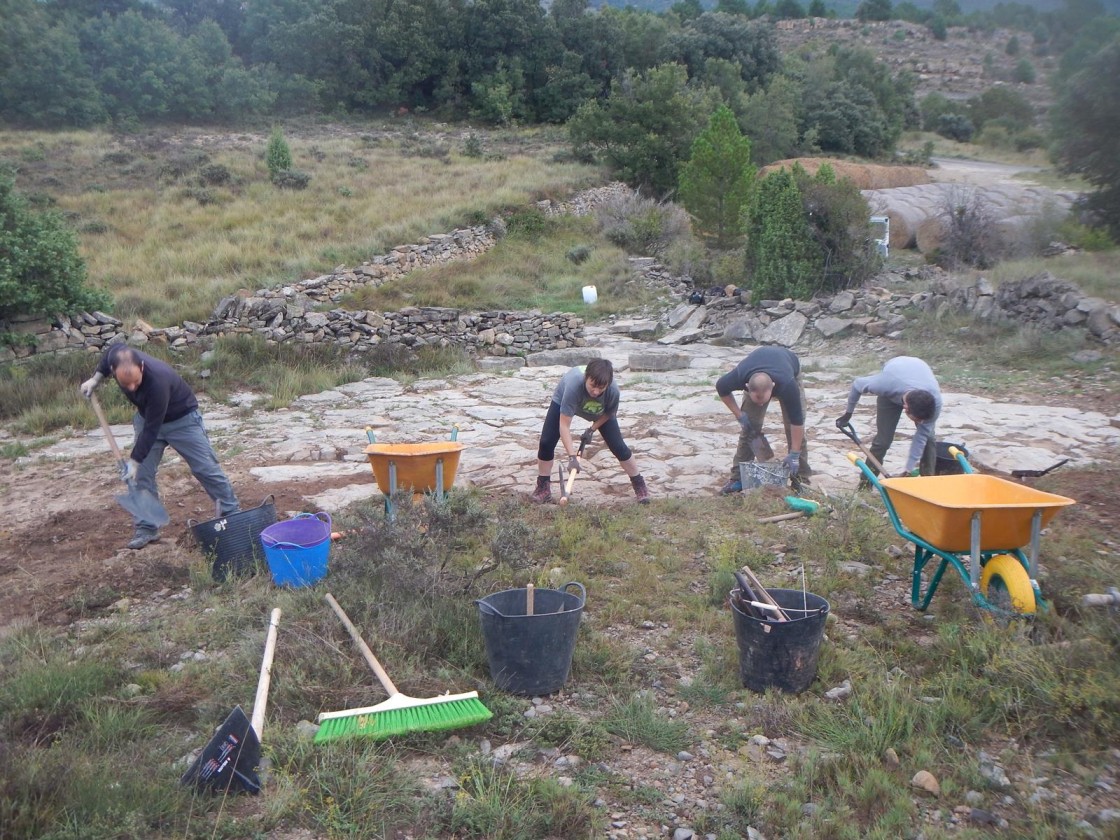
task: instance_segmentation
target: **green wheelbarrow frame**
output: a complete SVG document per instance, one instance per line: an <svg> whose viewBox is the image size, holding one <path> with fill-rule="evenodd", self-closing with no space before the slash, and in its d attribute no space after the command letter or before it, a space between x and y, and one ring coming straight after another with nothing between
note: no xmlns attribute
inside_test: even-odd
<svg viewBox="0 0 1120 840"><path fill-rule="evenodd" d="M848 453L849 460L858 467L867 481L879 491L892 525L898 534L915 545L911 592L911 604L920 611L926 610L946 571L953 567L967 587L975 606L1000 616L1024 616L1047 607L1031 571L1037 567L1041 530L1061 507L1074 503L1073 499L1043 492L995 477L977 473L960 450L952 446L950 453L962 467L962 474L955 475L880 479L857 453ZM938 561L924 588L922 579L929 563ZM952 498L953 504L938 504L938 495ZM1006 596L996 603L989 596L1001 592ZM1029 555L1021 549L1029 542Z"/></svg>

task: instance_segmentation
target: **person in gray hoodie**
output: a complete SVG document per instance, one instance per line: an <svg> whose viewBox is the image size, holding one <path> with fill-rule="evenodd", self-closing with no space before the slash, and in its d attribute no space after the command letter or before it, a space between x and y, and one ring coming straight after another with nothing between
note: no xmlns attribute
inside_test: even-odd
<svg viewBox="0 0 1120 840"><path fill-rule="evenodd" d="M903 413L915 423L916 429L906 461L904 472L909 475L934 475L936 467L935 425L942 409L942 397L938 383L930 367L923 360L909 356L900 356L889 360L878 374L857 378L853 381L844 414L835 420L837 427L843 429L849 424L860 397L864 394L876 394L876 433L870 447L871 455L881 463L893 442L899 420ZM879 472L868 463L873 472Z"/></svg>

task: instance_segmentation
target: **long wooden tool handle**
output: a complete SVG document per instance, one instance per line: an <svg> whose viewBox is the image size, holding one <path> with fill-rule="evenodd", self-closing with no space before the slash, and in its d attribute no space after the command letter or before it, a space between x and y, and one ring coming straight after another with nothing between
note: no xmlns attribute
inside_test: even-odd
<svg viewBox="0 0 1120 840"><path fill-rule="evenodd" d="M574 470L570 472L564 490L564 496L570 496L576 477L581 470Z"/></svg>
<svg viewBox="0 0 1120 840"><path fill-rule="evenodd" d="M369 647L350 620L345 612L330 593L326 593L324 597L348 631L351 637L388 694L394 696L400 693Z"/></svg>
<svg viewBox="0 0 1120 840"><path fill-rule="evenodd" d="M526 587L526 615L530 616L534 614L534 584L528 583Z"/></svg>
<svg viewBox="0 0 1120 840"><path fill-rule="evenodd" d="M757 520L760 523L772 523L790 520L800 518L806 516L808 513L801 511L793 512L761 518Z"/></svg>
<svg viewBox="0 0 1120 840"><path fill-rule="evenodd" d="M747 565L743 565L742 571L751 583L757 597L761 600L777 608L778 621L789 621L788 615L784 612Z"/></svg>
<svg viewBox="0 0 1120 840"><path fill-rule="evenodd" d="M275 651L278 629L278 625L281 615L281 609L277 607L272 610L266 641L256 696L254 701L251 725L259 741L262 740L263 726L271 677L271 669Z"/></svg>
<svg viewBox="0 0 1120 840"><path fill-rule="evenodd" d="M125 460L111 430L103 410L95 394L91 394L89 399L103 432L114 455L119 462Z"/></svg>

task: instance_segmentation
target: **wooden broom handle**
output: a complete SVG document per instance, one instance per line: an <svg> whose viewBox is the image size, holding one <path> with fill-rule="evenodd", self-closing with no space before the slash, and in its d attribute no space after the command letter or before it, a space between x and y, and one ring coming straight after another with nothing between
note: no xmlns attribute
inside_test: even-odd
<svg viewBox="0 0 1120 840"><path fill-rule="evenodd" d="M275 651L278 631L278 625L281 615L281 609L277 607L272 610L256 695L253 706L251 725L259 741L261 741L266 708L271 676L271 669Z"/></svg>
<svg viewBox="0 0 1120 840"><path fill-rule="evenodd" d="M348 631L352 639L359 648L367 663L372 669L386 691L391 697L400 693L373 653L339 604L330 593L326 593L324 597Z"/></svg>

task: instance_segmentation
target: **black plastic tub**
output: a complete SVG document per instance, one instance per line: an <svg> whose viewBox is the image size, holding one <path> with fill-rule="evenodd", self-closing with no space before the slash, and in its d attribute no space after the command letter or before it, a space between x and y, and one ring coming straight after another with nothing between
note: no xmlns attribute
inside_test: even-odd
<svg viewBox="0 0 1120 840"><path fill-rule="evenodd" d="M276 521L274 497L269 494L257 508L247 509L200 523L189 520L188 524L196 543L203 553L211 558L211 575L216 582L223 582L230 576L239 576L253 574L264 560L264 553L260 538L261 532Z"/></svg>
<svg viewBox="0 0 1120 840"><path fill-rule="evenodd" d="M527 592L525 588L501 591L476 601L479 608L481 625L492 678L498 689L512 694L530 696L550 694L562 688L568 678L579 625L586 598L585 588L580 584L572 582L559 589L535 589L533 615L527 615ZM573 587L578 589L578 595L565 590Z"/></svg>
<svg viewBox="0 0 1120 840"><path fill-rule="evenodd" d="M962 474L964 471L957 459L949 454L949 449L954 446L961 451L967 460L969 454L967 448L962 444L942 441L936 444L936 458L935 475L951 475Z"/></svg>
<svg viewBox="0 0 1120 840"><path fill-rule="evenodd" d="M807 689L816 675L819 652L829 609L829 603L820 596L799 590L769 589L769 593L791 620L784 622L761 620L742 612L735 604L736 589L729 600L733 612L739 653L740 675L743 686L753 691L764 692L769 688L776 688L787 693L799 693Z"/></svg>

